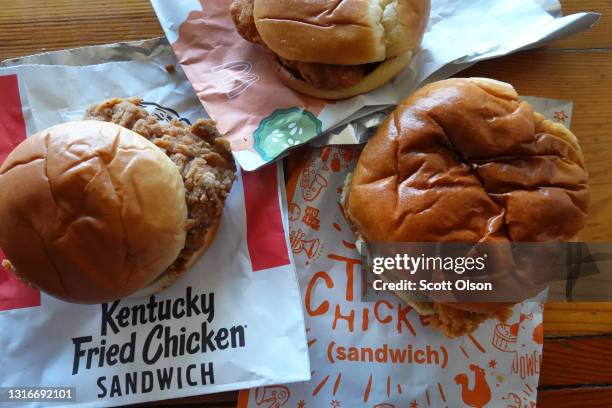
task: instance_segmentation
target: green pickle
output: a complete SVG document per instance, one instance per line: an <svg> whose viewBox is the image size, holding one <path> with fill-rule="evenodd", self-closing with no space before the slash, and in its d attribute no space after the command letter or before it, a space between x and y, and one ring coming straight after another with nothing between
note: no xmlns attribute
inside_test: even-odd
<svg viewBox="0 0 612 408"><path fill-rule="evenodd" d="M304 143L321 133L322 129L322 124L320 120L310 112L295 107L287 109L279 109L275 111L269 116L261 121L254 135L255 142L254 147L264 160L269 161L273 160L286 150Z"/></svg>

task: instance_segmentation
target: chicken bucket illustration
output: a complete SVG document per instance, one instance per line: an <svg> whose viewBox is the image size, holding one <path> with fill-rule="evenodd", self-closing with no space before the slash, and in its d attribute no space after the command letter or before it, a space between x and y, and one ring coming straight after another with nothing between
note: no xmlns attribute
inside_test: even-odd
<svg viewBox="0 0 612 408"><path fill-rule="evenodd" d="M499 350L505 352L516 352L517 335L519 331L520 325L522 323L526 320L533 320L533 314L524 314L520 313L519 321L511 325L510 324L502 323L497 324L493 332L492 345Z"/></svg>
<svg viewBox="0 0 612 408"><path fill-rule="evenodd" d="M517 338L511 334L511 326L503 323L499 323L495 327L492 340L492 345L499 350L503 352L516 352L516 344Z"/></svg>

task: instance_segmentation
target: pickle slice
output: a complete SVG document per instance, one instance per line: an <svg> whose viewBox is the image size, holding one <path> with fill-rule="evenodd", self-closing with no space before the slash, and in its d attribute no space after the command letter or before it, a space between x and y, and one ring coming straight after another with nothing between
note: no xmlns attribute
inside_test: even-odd
<svg viewBox="0 0 612 408"><path fill-rule="evenodd" d="M273 160L286 150L304 143L320 134L322 130L322 122L314 115L311 112L295 107L287 109L278 109L261 121L259 126L254 134L254 138L255 142L254 147L264 160L269 161Z"/></svg>

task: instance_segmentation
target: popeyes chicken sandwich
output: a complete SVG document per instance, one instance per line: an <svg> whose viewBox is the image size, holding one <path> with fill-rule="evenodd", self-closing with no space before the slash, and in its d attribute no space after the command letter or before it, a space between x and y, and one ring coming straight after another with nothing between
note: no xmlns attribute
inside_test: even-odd
<svg viewBox="0 0 612 408"><path fill-rule="evenodd" d="M585 223L589 198L588 176L578 139L565 126L545 119L526 102L521 101L515 89L509 84L485 78L446 79L423 87L399 105L364 148L353 174L347 179L342 198L343 211L359 239L367 243L384 242L508 243L515 242L565 242L574 239ZM506 319L510 314L512 303L460 302L418 302L403 292L402 296L422 314L431 315L432 323L452 338L474 331L487 318Z"/></svg>
<svg viewBox="0 0 612 408"><path fill-rule="evenodd" d="M192 125L177 121L161 122L140 107L139 98L123 100L115 98L89 108L84 120L57 125L29 137L10 154L0 168L0 246L7 258L3 265L30 284L60 299L80 303L96 303L110 301L139 292L150 293L163 289L194 264L214 239L226 198L235 179L235 165L227 141L219 135L211 121L201 120Z"/></svg>
<svg viewBox="0 0 612 408"><path fill-rule="evenodd" d="M315 0L233 0L230 11L238 32L248 41L265 46L280 79L289 87L303 94L325 99L343 99L368 92L385 84L397 75L409 64L415 51L419 48L428 21L430 0L343 0L337 1Z"/></svg>

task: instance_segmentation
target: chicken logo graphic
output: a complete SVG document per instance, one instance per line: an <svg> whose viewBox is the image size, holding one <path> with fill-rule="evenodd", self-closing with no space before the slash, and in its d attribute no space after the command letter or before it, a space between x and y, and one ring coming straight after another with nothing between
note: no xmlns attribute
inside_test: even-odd
<svg viewBox="0 0 612 408"><path fill-rule="evenodd" d="M459 385L461 389L461 396L462 400L467 406L475 408L483 408L491 399L491 390L489 384L487 383L484 369L472 363L468 368L473 372L474 378L471 387L470 387L468 374L462 373L455 376L455 383Z"/></svg>
<svg viewBox="0 0 612 408"><path fill-rule="evenodd" d="M288 388L284 386L266 386L255 389L255 402L257 407L272 408L280 408L284 406L288 401L290 396L290 392Z"/></svg>

